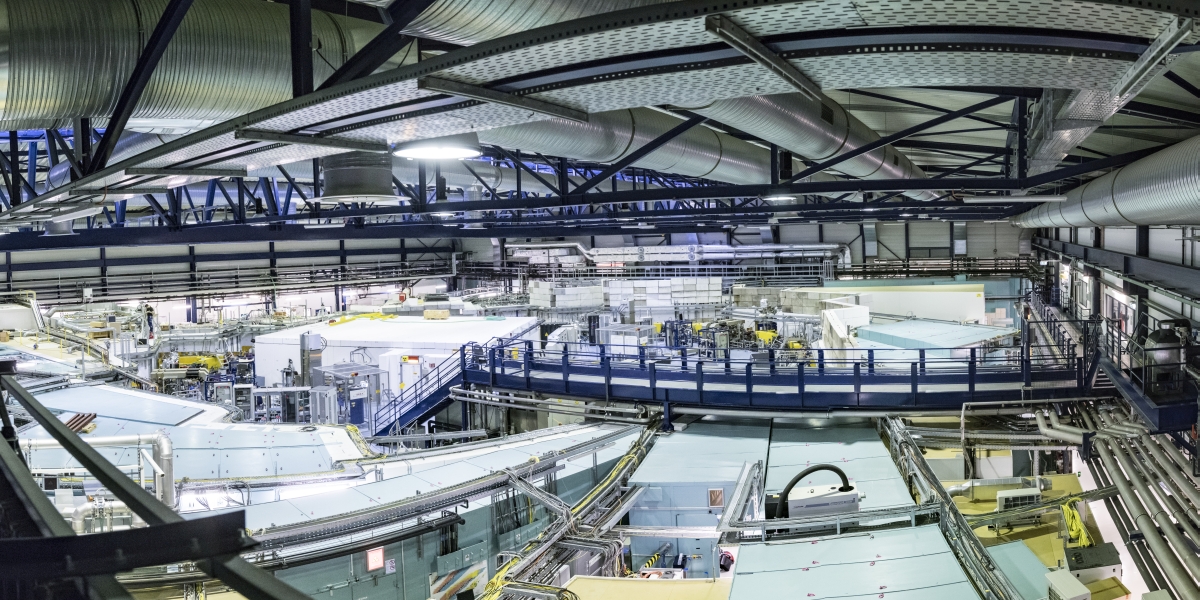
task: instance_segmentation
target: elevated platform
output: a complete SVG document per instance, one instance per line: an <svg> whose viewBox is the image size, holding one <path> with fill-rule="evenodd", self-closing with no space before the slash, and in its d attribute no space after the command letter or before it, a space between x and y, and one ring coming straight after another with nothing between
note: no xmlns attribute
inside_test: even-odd
<svg viewBox="0 0 1200 600"><path fill-rule="evenodd" d="M938 358L930 351L897 350L904 356L891 358L887 350L867 350L865 359L826 359L826 350L815 350L806 358L769 358L762 360L711 359L692 355L656 356L658 349L636 348L595 353L539 351L524 343L489 345L481 351L486 360L463 363L463 381L468 384L608 400L719 407L800 410L907 408L958 410L964 402L1067 398L1081 395L1082 362L1073 356L1060 361L1032 364L1020 357Z"/></svg>

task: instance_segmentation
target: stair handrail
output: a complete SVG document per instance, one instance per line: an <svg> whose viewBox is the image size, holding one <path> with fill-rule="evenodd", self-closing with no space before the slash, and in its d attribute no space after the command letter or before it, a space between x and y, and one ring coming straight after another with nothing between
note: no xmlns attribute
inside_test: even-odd
<svg viewBox="0 0 1200 600"><path fill-rule="evenodd" d="M399 419L404 413L424 400L429 394L441 388L448 383L456 381L462 376L460 358L461 348L454 350L449 356L430 371L421 376L412 386L407 387L376 411L374 417L375 429L391 420L395 420L397 430L406 427L411 423L399 424ZM483 344L485 347L504 339L520 338L541 325L543 320L538 319L530 326L511 336L493 337ZM476 345L476 342L467 342L464 346Z"/></svg>

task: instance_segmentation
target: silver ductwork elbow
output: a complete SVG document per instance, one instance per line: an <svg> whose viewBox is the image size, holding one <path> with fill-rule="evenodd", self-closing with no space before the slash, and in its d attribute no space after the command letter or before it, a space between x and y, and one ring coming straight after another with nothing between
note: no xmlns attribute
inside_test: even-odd
<svg viewBox="0 0 1200 600"><path fill-rule="evenodd" d="M1200 225L1200 135L1181 142L1095 179L1068 192L1066 201L1045 203L1013 219L1016 225L1027 228L1126 226L1141 225Z"/></svg>

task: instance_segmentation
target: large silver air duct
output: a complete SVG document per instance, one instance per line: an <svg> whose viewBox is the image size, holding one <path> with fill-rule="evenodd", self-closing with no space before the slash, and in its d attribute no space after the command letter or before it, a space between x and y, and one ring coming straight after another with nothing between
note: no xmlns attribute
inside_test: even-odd
<svg viewBox="0 0 1200 600"><path fill-rule="evenodd" d="M689 107L691 111L750 134L811 160L820 162L879 140L878 134L832 99L824 96L818 101L797 93L790 93L719 100L703 106ZM844 161L832 169L860 179L900 179L925 178L925 173L905 156L889 145ZM939 195L928 191L905 192L918 200L932 200Z"/></svg>
<svg viewBox="0 0 1200 600"><path fill-rule="evenodd" d="M71 119L83 117L106 119L113 112L119 95L168 0L0 0L0 43L6 59L0 62L0 122L6 130L66 127ZM127 129L148 132L182 133L197 130L291 98L289 10L285 3L239 0L201 0L190 9L153 74ZM313 10L314 80L319 84L383 28L378 24Z"/></svg>
<svg viewBox="0 0 1200 600"><path fill-rule="evenodd" d="M1146 225L1200 225L1200 135L1174 145L1093 180L1068 192L1066 201L1045 203L1015 218L1013 223L1024 228L1085 227Z"/></svg>
<svg viewBox="0 0 1200 600"><path fill-rule="evenodd" d="M507 35L557 23L626 9L665 3L672 0L489 0L485 3L478 0L440 0L421 13L403 32L408 34L463 45L469 45ZM379 6L389 6L393 0L359 0L363 3Z"/></svg>
<svg viewBox="0 0 1200 600"><path fill-rule="evenodd" d="M557 118L525 124L480 131L479 136L481 142L507 148L604 163L617 161L681 123L681 119L652 109L636 108L592 114L586 123ZM702 126L696 126L681 134L635 163L636 166L674 174L704 178L736 184L761 184L770 182L770 150ZM832 179L823 175L820 180Z"/></svg>

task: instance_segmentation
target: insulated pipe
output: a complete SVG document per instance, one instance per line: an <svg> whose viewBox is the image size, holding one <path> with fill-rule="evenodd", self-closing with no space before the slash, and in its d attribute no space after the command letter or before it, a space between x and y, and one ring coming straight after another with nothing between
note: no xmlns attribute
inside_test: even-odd
<svg viewBox="0 0 1200 600"><path fill-rule="evenodd" d="M1200 508L1200 490L1197 490L1195 483L1180 467L1173 459L1169 458L1159 445L1149 436L1143 436L1137 440L1145 450L1147 450L1166 472L1171 480L1182 493L1186 496L1193 506ZM1195 515L1200 519L1200 512ZM1199 525L1200 520L1196 520Z"/></svg>
<svg viewBox="0 0 1200 600"><path fill-rule="evenodd" d="M1200 525L1200 513L1193 507L1197 504L1192 494L1188 494L1188 486L1180 485L1170 467L1161 463L1145 445L1143 440L1133 439L1128 441L1130 449L1136 449L1144 458L1137 463L1141 465L1149 465L1159 481L1164 482L1170 489L1172 493L1164 495L1164 500L1175 505L1173 514L1178 522L1186 528L1189 538L1200 543L1200 534L1193 525ZM1186 495L1191 504L1189 504L1179 498Z"/></svg>
<svg viewBox="0 0 1200 600"><path fill-rule="evenodd" d="M1200 564L1169 518L1164 513L1121 452L1116 452L1116 459L1109 447L1117 448L1117 443L1097 440L1095 448L1119 493L1122 501L1128 509L1132 519L1147 542L1153 555L1181 598L1188 600L1200 599L1200 591L1191 572L1184 566L1163 537L1164 532L1192 568L1197 570ZM1122 469L1131 476L1132 482L1142 492L1143 497L1155 513L1152 518L1146 508L1130 486L1131 481L1122 473ZM1094 426L1086 408L1082 415L1089 426ZM1161 524L1163 533L1158 530Z"/></svg>
<svg viewBox="0 0 1200 600"><path fill-rule="evenodd" d="M1088 430L1068 425L1062 424L1055 411L1051 410L1049 412L1049 418L1053 428L1061 431L1081 435L1088 432Z"/></svg>
<svg viewBox="0 0 1200 600"><path fill-rule="evenodd" d="M1200 225L1200 136L1196 136L1092 180L1068 192L1066 201L1045 203L1014 218L1013 223L1023 228L1086 227L1150 225Z"/></svg>
<svg viewBox="0 0 1200 600"><path fill-rule="evenodd" d="M72 526L73 530L78 534L84 534L86 519L88 515L97 508L96 501L84 503L74 508L71 514ZM138 515L127 507L125 503L117 500L109 500L104 503L104 508L130 515L132 518L131 528L147 527L146 522Z"/></svg>
<svg viewBox="0 0 1200 600"><path fill-rule="evenodd" d="M161 490L162 501L169 507L175 507L175 493L173 471L173 445L169 437L164 433L159 432L152 434L144 434L81 438L92 447L136 447L149 444L153 447L153 459L163 471L162 480L156 479L156 488ZM34 439L27 438L19 440L20 448L27 453L37 449L46 449L63 448L59 441L49 438L40 438Z"/></svg>
<svg viewBox="0 0 1200 600"><path fill-rule="evenodd" d="M819 101L797 93L787 93L719 100L706 105L687 108L691 111L750 134L816 162L821 162L879 140L879 135L835 101L822 94ZM889 145L842 162L832 169L860 179L902 179L925 178L925 173L905 156ZM915 191L903 193L917 200L933 200L941 194L931 191Z"/></svg>
<svg viewBox="0 0 1200 600"><path fill-rule="evenodd" d="M1035 419L1038 427L1039 433L1044 436L1052 439L1056 439L1079 445L1083 443L1083 434L1051 428L1046 422L1045 418L1040 410L1034 412Z"/></svg>

